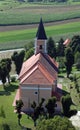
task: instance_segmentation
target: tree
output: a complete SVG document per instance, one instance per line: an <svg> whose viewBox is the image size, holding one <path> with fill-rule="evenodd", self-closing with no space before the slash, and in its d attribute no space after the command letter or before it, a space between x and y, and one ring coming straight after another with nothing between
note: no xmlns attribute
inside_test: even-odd
<svg viewBox="0 0 80 130"><path fill-rule="evenodd" d="M76 67L79 71L80 69L80 52L77 51L75 54L75 61Z"/></svg>
<svg viewBox="0 0 80 130"><path fill-rule="evenodd" d="M46 107L49 115L49 118L52 118L55 111L56 101L56 97L53 97L49 99L48 100L45 107Z"/></svg>
<svg viewBox="0 0 80 130"><path fill-rule="evenodd" d="M23 49L20 53L16 52L14 52L14 54L12 56L12 60L14 61L16 68L17 75L18 74L19 74L22 66L23 60L24 62L25 51Z"/></svg>
<svg viewBox="0 0 80 130"><path fill-rule="evenodd" d="M32 48L34 48L34 42L32 41L28 43L24 46L26 52L30 50Z"/></svg>
<svg viewBox="0 0 80 130"><path fill-rule="evenodd" d="M61 38L58 43L57 50L57 56L61 57L65 55L64 54L65 48L63 44L64 42L65 41Z"/></svg>
<svg viewBox="0 0 80 130"><path fill-rule="evenodd" d="M0 62L0 78L3 84L3 86L4 86L6 82L6 78L8 73L6 63L4 62Z"/></svg>
<svg viewBox="0 0 80 130"><path fill-rule="evenodd" d="M29 49L26 53L26 59L30 58L34 53L34 49L33 48Z"/></svg>
<svg viewBox="0 0 80 130"><path fill-rule="evenodd" d="M1 62L5 62L5 64L7 71L6 69L7 73L8 83L10 83L10 77L11 65L12 63L10 58L5 58L7 59L2 59Z"/></svg>
<svg viewBox="0 0 80 130"><path fill-rule="evenodd" d="M45 120L47 119L44 119L40 121L39 122L36 128L36 130L75 130L75 128L72 124L70 120L67 119L69 118L63 117L63 118L59 116L56 116L53 118Z"/></svg>
<svg viewBox="0 0 80 130"><path fill-rule="evenodd" d="M23 104L22 100L16 100L16 105L15 110L16 108L16 112L18 115L17 114L18 120L18 124L21 125L20 122L21 116L22 118L21 110L24 104Z"/></svg>
<svg viewBox="0 0 80 130"><path fill-rule="evenodd" d="M73 78L73 79L75 87L78 93L79 93L79 90L80 86L78 82L78 81L80 77L77 77L75 74Z"/></svg>
<svg viewBox="0 0 80 130"><path fill-rule="evenodd" d="M75 37L74 35L71 41L70 46L72 48L74 55L77 51L80 52L80 36L79 35L75 35Z"/></svg>
<svg viewBox="0 0 80 130"><path fill-rule="evenodd" d="M63 57L58 57L57 60L59 63L59 71L62 71L63 73L63 69L65 68L65 58Z"/></svg>
<svg viewBox="0 0 80 130"><path fill-rule="evenodd" d="M74 63L74 56L70 47L68 47L65 51L65 56L66 60L65 64L67 73L67 77L69 78L69 74L70 74L72 70L72 66Z"/></svg>
<svg viewBox="0 0 80 130"><path fill-rule="evenodd" d="M69 115L70 107L72 104L72 100L70 96L71 95L65 95L67 96L62 96L61 101L63 110L63 114L66 116L68 116Z"/></svg>
<svg viewBox="0 0 80 130"><path fill-rule="evenodd" d="M53 40L51 36L48 40L47 45L48 53L53 59L53 57L56 58L56 48L54 40Z"/></svg>
<svg viewBox="0 0 80 130"><path fill-rule="evenodd" d="M38 106L37 106L35 102L32 103L31 107L32 107L34 112L33 113L31 116L34 122L34 126L36 126L36 121L39 117L44 111L44 110L43 106L42 106L45 100L46 99L42 98L41 101Z"/></svg>

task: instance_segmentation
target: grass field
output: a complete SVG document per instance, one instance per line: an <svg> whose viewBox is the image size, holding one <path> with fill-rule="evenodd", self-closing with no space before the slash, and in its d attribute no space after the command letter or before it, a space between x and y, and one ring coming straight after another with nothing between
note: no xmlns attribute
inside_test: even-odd
<svg viewBox="0 0 80 130"><path fill-rule="evenodd" d="M22 130L19 126L18 124L17 117L16 113L14 113L14 107L12 105L15 95L16 91L18 87L18 83L14 84L14 83L9 86L7 86L4 90L3 86L0 85L0 130L5 130L3 129L8 130ZM34 128L32 120L27 118L27 117L28 116L23 114L21 121L21 124L27 128L33 128L33 130L34 130ZM9 129L2 128L2 124L6 125L6 123L9 127ZM2 109L3 112L1 112Z"/></svg>
<svg viewBox="0 0 80 130"><path fill-rule="evenodd" d="M43 4L30 4L26 2L21 3L11 0L6 0L2 1L2 0L0 2L0 24L1 26L4 25L28 24L39 23L40 17L42 17L44 22L61 21L66 19L79 18L80 18L80 3L76 4L71 3L57 4L49 4L51 3ZM4 32L0 31L0 50L10 49L17 48L21 48L25 45L30 41L34 39L36 34L37 29L37 25L34 29L32 28L33 29L24 28L26 29L17 30L17 28L14 29L16 30L8 31ZM46 31L48 37L52 36L55 42L59 42L57 41L62 37L64 38L62 39L71 38L73 35L78 34L80 33L79 27L80 29L80 22L75 22L61 25L57 25L53 26L45 27ZM4 26L4 31L6 27L7 26Z"/></svg>
<svg viewBox="0 0 80 130"><path fill-rule="evenodd" d="M29 41L34 40L35 36L36 36L37 28L36 26L36 28L28 29L20 30L8 31L4 32L0 32L0 50L2 50L14 48L18 48L25 47L23 46L29 42ZM66 23L64 24L51 26L45 27L46 33L49 38L50 36L53 37L54 41L57 42L58 42L58 41L62 36L64 40L67 38L72 38L72 36L80 33L80 22L75 22L71 23Z"/></svg>
<svg viewBox="0 0 80 130"><path fill-rule="evenodd" d="M68 3L62 4L58 4L58 3L54 5L55 4L29 4L25 2L21 3L12 1L8 0L10 1L0 1L0 25L4 25L21 24L27 24L38 23L40 19L40 17L42 17L45 23L46 22L57 21L66 19L79 18L80 18L80 4L75 4L75 5Z"/></svg>

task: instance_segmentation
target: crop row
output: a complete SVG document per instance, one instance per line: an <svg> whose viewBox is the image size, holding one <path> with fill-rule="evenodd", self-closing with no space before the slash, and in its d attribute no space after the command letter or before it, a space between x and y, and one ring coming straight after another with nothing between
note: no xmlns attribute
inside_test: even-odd
<svg viewBox="0 0 80 130"><path fill-rule="evenodd" d="M19 30L4 32L0 32L0 50L7 49L16 48L25 47L23 46L29 42L29 41L34 40L35 36L36 36L37 28L34 28L32 29ZM49 38L50 36L53 37L54 41L58 42L59 38L63 37L63 39L70 38L74 35L79 34L80 34L80 22L72 22L74 23L69 23L58 25L45 27L46 33Z"/></svg>
<svg viewBox="0 0 80 130"><path fill-rule="evenodd" d="M40 19L40 17L42 17L44 22L46 22L57 21L66 19L79 18L80 16L80 6L78 5L67 5L61 6L63 5L59 6L55 5L56 6L52 5L33 5L35 6L31 5L33 6L23 6L15 7L17 6L10 8L5 8L1 9L0 14L0 25L9 25L16 24L14 25L19 24L27 24L38 23Z"/></svg>

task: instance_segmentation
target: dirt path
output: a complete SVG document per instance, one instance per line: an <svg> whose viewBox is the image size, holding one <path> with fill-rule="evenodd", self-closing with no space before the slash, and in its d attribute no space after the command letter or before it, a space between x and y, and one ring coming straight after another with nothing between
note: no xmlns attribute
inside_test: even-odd
<svg viewBox="0 0 80 130"><path fill-rule="evenodd" d="M6 26L0 26L0 32L2 32L14 30L18 30L29 29L34 28L38 26L38 24L33 24L29 25L20 25ZM72 22L76 22L80 21L80 18L75 18L77 19L73 19L61 21L47 23L43 24L46 26L49 26L63 24Z"/></svg>

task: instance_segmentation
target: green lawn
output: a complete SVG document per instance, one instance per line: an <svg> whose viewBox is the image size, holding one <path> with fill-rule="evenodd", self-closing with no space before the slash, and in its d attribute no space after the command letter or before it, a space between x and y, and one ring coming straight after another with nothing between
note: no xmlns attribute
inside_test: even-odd
<svg viewBox="0 0 80 130"><path fill-rule="evenodd" d="M15 112L14 114L14 107L12 105L16 92L16 91L18 87L18 83L14 84L14 83L10 85L12 86L7 86L5 90L1 84L0 87L0 114L1 116L1 110L2 108L4 115L3 113L4 117L2 117L0 116L0 130L5 130L2 128L2 124L7 124L9 126L10 130L21 130L21 127L18 126L17 116ZM21 122L22 125L28 128L33 128L33 130L34 130L33 124L32 120L27 118L27 117L28 116L23 114ZM9 129L4 129L7 130Z"/></svg>
<svg viewBox="0 0 80 130"><path fill-rule="evenodd" d="M17 48L24 47L25 44L28 44L26 43L32 40L33 41L36 35L37 30L37 26L36 28L21 30L10 31L4 32L0 32L0 50L6 49ZM72 38L72 36L80 33L80 22L72 22L74 23L69 23L58 25L51 26L45 27L46 33L49 38L50 36L53 37L54 41L57 42L58 42L58 40L62 37L64 38L62 39L71 38Z"/></svg>

